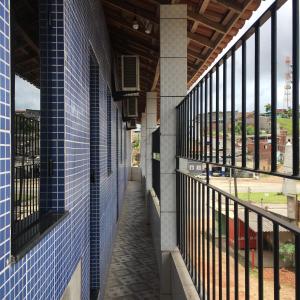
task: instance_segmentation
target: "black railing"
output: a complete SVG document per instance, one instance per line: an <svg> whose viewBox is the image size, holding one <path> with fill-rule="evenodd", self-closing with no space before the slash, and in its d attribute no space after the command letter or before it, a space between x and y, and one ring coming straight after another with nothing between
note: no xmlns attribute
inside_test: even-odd
<svg viewBox="0 0 300 300"><path fill-rule="evenodd" d="M293 299L299 299L300 285L300 229L293 224L275 215L256 206L240 200L203 180L177 170L177 228L178 246L200 296L205 299L280 299L280 295L288 293L289 297ZM273 265L268 269L273 282L264 280L264 258L270 259L270 255L273 259L267 263ZM285 280L285 285L280 283L280 277L284 274L279 270L282 265L288 266L288 270L290 278L288 284ZM285 257L280 257L280 251L286 245L293 249L292 254L285 253ZM285 242L280 241L285 235Z"/></svg>
<svg viewBox="0 0 300 300"><path fill-rule="evenodd" d="M14 186L13 184L12 221L12 237L13 241L19 239L20 235L22 235L38 220L39 214L40 177L40 124L39 120L21 115L15 115L14 124L14 151L13 160L14 162L13 177Z"/></svg>
<svg viewBox="0 0 300 300"><path fill-rule="evenodd" d="M191 91L177 107L178 130L177 149L178 156L207 163L222 166L291 178L299 180L299 2L295 0L289 0L293 5L291 11L293 21L291 39L293 44L291 70L292 78L290 84L292 105L285 108L279 107L277 99L277 83L278 79L277 72L278 68L277 49L281 45L277 45L277 12L286 1L276 1L215 65ZM292 146L292 170L284 172L278 154L284 146L280 144L285 130L278 132L278 117L279 113L288 124L293 133L285 135L286 140L290 139ZM269 32L264 26L264 32L270 34L270 57L263 57L264 61L269 61L271 71L267 79L260 76L261 62L261 48L260 43L262 38L260 34L261 29L270 19L270 28ZM263 103L270 107L265 112L261 111L262 102L261 85L267 82L271 87L271 103ZM269 140L269 147L268 158L270 162L267 167L262 165L263 140ZM254 66L253 73L250 77L247 67L250 63L250 57ZM254 81L253 86L250 91L248 81ZM264 123L270 123L270 128L266 130ZM253 54L246 50L252 45ZM254 95L250 102L248 94ZM252 104L253 110L248 109Z"/></svg>
<svg viewBox="0 0 300 300"><path fill-rule="evenodd" d="M213 167L221 167L228 169L259 173L299 180L299 4L298 0L274 1L270 7L256 22L208 72L177 107L177 160L183 158L205 164L206 180L196 178L182 170L177 170L177 230L178 246L200 295L204 299L278 299L288 290L289 298L300 299L300 229L288 220L243 201L209 183L209 170ZM278 60L277 49L281 46L277 43L278 33L277 23L278 12L286 2L290 2L291 27L292 61L289 65L292 74L290 84L292 91L291 105L283 109L278 103ZM270 103L264 103L261 94L261 88L266 82L267 76L270 83ZM261 32L269 27L270 42L264 40L264 50L269 49L270 54L262 58ZM286 267L291 277L288 289L282 281L282 265ZM261 64L269 60L270 67L268 75L260 76ZM280 114L291 130L289 134L287 128L282 128L278 132ZM287 147L292 147L291 161L284 166L282 156L288 161ZM264 274L268 263L272 281L266 281ZM252 77L247 71L254 65ZM263 103L266 108L266 112L261 112ZM248 88L253 82L252 91ZM250 94L254 95L251 103ZM282 22L290 22L287 18ZM252 55L253 61L248 57Z"/></svg>
<svg viewBox="0 0 300 300"><path fill-rule="evenodd" d="M157 128L152 134L152 185L155 192L159 200L160 198L160 128Z"/></svg>

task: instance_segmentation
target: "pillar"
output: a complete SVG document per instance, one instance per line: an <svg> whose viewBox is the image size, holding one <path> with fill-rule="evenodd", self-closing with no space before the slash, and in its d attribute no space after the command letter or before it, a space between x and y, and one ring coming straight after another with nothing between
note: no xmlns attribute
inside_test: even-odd
<svg viewBox="0 0 300 300"><path fill-rule="evenodd" d="M171 292L170 251L176 250L176 179L175 175L176 165L176 107L186 95L187 91L187 4L176 4L172 5L160 5L160 109L160 122L161 136L160 140L161 174L161 197L160 202L161 208L161 251L162 255L161 268L161 297L165 299L171 299Z"/></svg>
<svg viewBox="0 0 300 300"><path fill-rule="evenodd" d="M146 95L146 129L147 127L146 134L146 194L152 187L152 134L155 130L157 126L157 93L155 92L148 92Z"/></svg>
<svg viewBox="0 0 300 300"><path fill-rule="evenodd" d="M146 151L146 113L142 113L141 122L141 137L140 156L140 164L142 177L142 181L144 180L146 173L145 174L146 161L145 163L146 157L145 155Z"/></svg>

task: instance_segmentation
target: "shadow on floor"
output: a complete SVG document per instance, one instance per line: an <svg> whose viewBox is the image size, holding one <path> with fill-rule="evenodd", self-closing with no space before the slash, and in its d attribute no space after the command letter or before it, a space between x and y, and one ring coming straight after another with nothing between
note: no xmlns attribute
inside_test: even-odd
<svg viewBox="0 0 300 300"><path fill-rule="evenodd" d="M112 261L106 288L105 300L114 300L118 299L122 300L149 299L159 299L159 279L157 263L155 258L155 254L150 231L150 227L146 225L145 218L145 209L144 194L140 183L136 182L130 181L126 192L124 206L119 222L117 235L114 247Z"/></svg>

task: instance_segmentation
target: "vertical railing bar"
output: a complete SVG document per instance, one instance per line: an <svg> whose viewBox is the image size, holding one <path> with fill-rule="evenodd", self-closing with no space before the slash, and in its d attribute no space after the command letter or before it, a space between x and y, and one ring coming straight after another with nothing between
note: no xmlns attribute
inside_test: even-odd
<svg viewBox="0 0 300 300"><path fill-rule="evenodd" d="M230 261L229 236L229 199L227 196L225 199L225 207L226 213L225 211L226 217L226 299L229 300L230 300Z"/></svg>
<svg viewBox="0 0 300 300"><path fill-rule="evenodd" d="M207 161L207 142L208 136L207 138L208 130L207 124L208 120L207 118L208 112L208 77L206 74L205 81L205 90L204 111L204 146L204 160Z"/></svg>
<svg viewBox="0 0 300 300"><path fill-rule="evenodd" d="M255 29L255 92L255 121L254 119L255 125L255 129L254 146L255 150L254 157L254 168L255 170L259 170L260 158L260 148L259 150L260 142L260 120L259 122L260 109L259 104L260 106L260 27L257 25Z"/></svg>
<svg viewBox="0 0 300 300"><path fill-rule="evenodd" d="M197 123L196 136L197 134L196 143L197 143L196 146L196 154L197 152L196 159L198 160L200 159L199 152L199 124L200 126L199 121L199 116L200 118L199 111L199 83L196 88L196 117Z"/></svg>
<svg viewBox="0 0 300 300"><path fill-rule="evenodd" d="M263 300L264 296L263 294L264 290L263 277L263 237L262 222L262 217L261 215L257 215L257 220L258 232L257 236L258 242L257 241L258 249L258 298L259 300Z"/></svg>
<svg viewBox="0 0 300 300"><path fill-rule="evenodd" d="M236 162L235 155L235 72L235 51L233 48L231 55L231 165L235 166L235 160Z"/></svg>
<svg viewBox="0 0 300 300"><path fill-rule="evenodd" d="M191 191L191 177L188 177L188 193L187 197L188 203L188 244L187 242L188 248L188 268L191 274L191 225L190 227L191 221L191 195L190 197Z"/></svg>
<svg viewBox="0 0 300 300"><path fill-rule="evenodd" d="M226 58L224 58L223 63L223 164L226 165L227 160L226 155L227 157L227 136L226 138L227 132L227 105L226 101L227 101L226 97L227 91L227 62Z"/></svg>
<svg viewBox="0 0 300 300"><path fill-rule="evenodd" d="M216 113L215 117L216 131L216 163L219 163L219 127L219 63L216 67Z"/></svg>
<svg viewBox="0 0 300 300"><path fill-rule="evenodd" d="M197 217L198 223L198 294L201 295L201 184L202 183L198 182L198 219Z"/></svg>
<svg viewBox="0 0 300 300"><path fill-rule="evenodd" d="M293 175L298 177L299 173L299 78L299 62L300 64L299 55L299 36L300 32L299 23L299 0L293 0L292 5L293 5L292 10L293 15L292 16L293 27L292 31L293 49L293 64L292 68L293 70L292 83L293 81L292 90L293 99L292 102L292 107L293 129Z"/></svg>
<svg viewBox="0 0 300 300"><path fill-rule="evenodd" d="M206 259L205 252L205 185L202 184L202 272L203 276L202 285L202 294L203 300L207 299L206 298L205 285L206 278L205 265L205 257Z"/></svg>
<svg viewBox="0 0 300 300"><path fill-rule="evenodd" d="M213 189L212 194L212 293L213 291L212 296L213 300L217 299L216 298L216 273L215 260L216 253L215 234L215 199L216 201L215 193L216 193Z"/></svg>
<svg viewBox="0 0 300 300"><path fill-rule="evenodd" d="M234 290L235 296L235 300L238 300L239 296L239 264L238 260L239 238L239 226L238 207L238 203L236 202L234 202L234 260L235 286L235 292Z"/></svg>
<svg viewBox="0 0 300 300"><path fill-rule="evenodd" d="M203 146L203 79L200 84L200 159L202 162L204 158L203 151L204 147Z"/></svg>
<svg viewBox="0 0 300 300"><path fill-rule="evenodd" d="M207 209L207 299L209 300L210 298L210 206L210 192L211 192L209 187L207 187L206 201Z"/></svg>
<svg viewBox="0 0 300 300"><path fill-rule="evenodd" d="M273 8L271 15L271 147L272 151L271 152L271 172L276 172L277 168L277 8Z"/></svg>
<svg viewBox="0 0 300 300"><path fill-rule="evenodd" d="M186 175L183 175L183 257L186 264L186 231Z"/></svg>
<svg viewBox="0 0 300 300"><path fill-rule="evenodd" d="M245 208L244 212L245 224L245 300L249 300L250 285L249 268L249 240L251 237L249 233L249 212L248 208Z"/></svg>
<svg viewBox="0 0 300 300"><path fill-rule="evenodd" d="M194 275L194 259L193 261L194 255L194 230L193 226L194 218L193 220L194 204L194 179L191 178L191 191L190 195L191 201L191 213L190 211L191 218L190 222L191 232L191 251L191 277L193 281Z"/></svg>
<svg viewBox="0 0 300 300"><path fill-rule="evenodd" d="M222 194L218 193L218 238L219 254L218 258L219 262L219 285L219 300L222 300L222 290L223 286L222 277L222 217L222 204L221 199L222 201L221 195Z"/></svg>
<svg viewBox="0 0 300 300"><path fill-rule="evenodd" d="M274 300L278 300L280 299L280 295L279 290L280 292L279 270L279 262L280 264L279 257L279 227L277 223L273 222L273 262L274 282Z"/></svg>
<svg viewBox="0 0 300 300"><path fill-rule="evenodd" d="M193 103L192 98L192 94L191 92L188 96L189 102L189 136L188 134L189 140L189 158L192 158L192 132L193 134L192 125L192 108L193 110L192 105Z"/></svg>
<svg viewBox="0 0 300 300"><path fill-rule="evenodd" d="M193 91L193 108L194 106L193 113L194 116L193 121L193 139L193 159L197 159L196 152L196 144L197 136L196 138L197 115L196 104L197 104L196 100L196 95L197 87L195 87Z"/></svg>
<svg viewBox="0 0 300 300"><path fill-rule="evenodd" d="M247 86L246 82L247 62L247 58L246 60L247 53L246 42L247 41L243 40L242 45L242 167L245 168L247 164L247 143L246 122L246 108Z"/></svg>
<svg viewBox="0 0 300 300"><path fill-rule="evenodd" d="M186 159L187 155L187 101L185 97L184 104L184 156Z"/></svg>
<svg viewBox="0 0 300 300"><path fill-rule="evenodd" d="M209 150L210 156L209 162L213 162L213 136L212 132L213 114L213 93L212 89L213 85L213 74L214 73L210 72L209 90L209 140L210 146Z"/></svg>
<svg viewBox="0 0 300 300"><path fill-rule="evenodd" d="M196 200L197 196L197 181L194 181L194 217L193 221L194 229L194 262L193 266L194 272L194 280L196 286L197 280L197 228L196 224L197 216L197 204Z"/></svg>

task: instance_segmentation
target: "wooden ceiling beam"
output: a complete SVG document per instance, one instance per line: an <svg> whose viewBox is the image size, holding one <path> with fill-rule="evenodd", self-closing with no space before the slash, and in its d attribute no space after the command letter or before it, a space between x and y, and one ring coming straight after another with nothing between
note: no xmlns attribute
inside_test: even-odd
<svg viewBox="0 0 300 300"><path fill-rule="evenodd" d="M159 51L159 47L152 44L144 40L140 40L137 36L132 36L131 34L131 32L129 33L131 36L129 37L123 35L118 32L118 34L115 30L115 32L111 32L112 41L114 41L116 40L123 43L126 48L129 45L133 45L142 49L149 53L151 55L153 55L154 52L158 56ZM151 53L152 50L153 53Z"/></svg>
<svg viewBox="0 0 300 300"><path fill-rule="evenodd" d="M39 47L21 26L17 23L15 19L13 18L12 22L12 26L21 34L25 42L39 55L40 51Z"/></svg>
<svg viewBox="0 0 300 300"><path fill-rule="evenodd" d="M202 3L202 4L199 10L199 13L202 14L205 12L209 4L210 0L204 0Z"/></svg>
<svg viewBox="0 0 300 300"><path fill-rule="evenodd" d="M206 27L214 30L222 34L225 34L226 32L226 27L220 24L209 19L203 15L189 11L188 14L188 19L193 20L195 23L200 24Z"/></svg>
<svg viewBox="0 0 300 300"><path fill-rule="evenodd" d="M188 39L189 39L199 44L208 48L213 49L215 46L216 45L207 38L195 33L189 32L187 34Z"/></svg>
<svg viewBox="0 0 300 300"><path fill-rule="evenodd" d="M188 54L188 55L200 61L203 61L207 58L204 56L200 54L202 53L199 53L190 49L189 48L187 52Z"/></svg>
<svg viewBox="0 0 300 300"><path fill-rule="evenodd" d="M104 7L105 6L109 6L119 10L127 14L134 16L139 16L150 21L154 24L159 25L159 21L156 17L151 14L148 13L144 10L136 6L132 7L134 6L129 5L123 1L113 0L103 0Z"/></svg>
<svg viewBox="0 0 300 300"><path fill-rule="evenodd" d="M160 61L159 58L156 66L155 74L153 79L152 88L151 86L151 91L154 91L156 88L159 80L160 74Z"/></svg>
<svg viewBox="0 0 300 300"><path fill-rule="evenodd" d="M239 3L237 2L239 1L225 0L214 0L219 4L220 4L226 8L228 9L228 8L239 14L243 11L243 5Z"/></svg>

